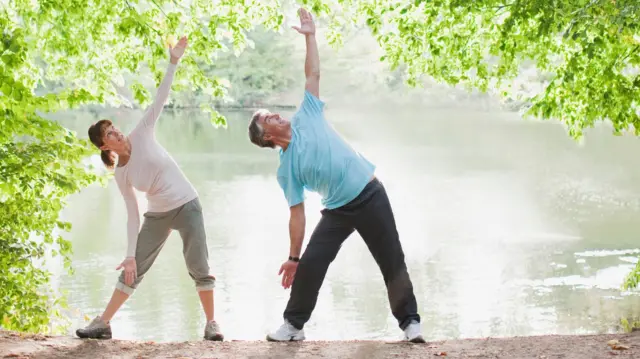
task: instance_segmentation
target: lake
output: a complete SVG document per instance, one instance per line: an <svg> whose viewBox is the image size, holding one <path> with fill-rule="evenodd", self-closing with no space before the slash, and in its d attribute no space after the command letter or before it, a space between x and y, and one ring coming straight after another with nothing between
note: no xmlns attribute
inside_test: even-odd
<svg viewBox="0 0 640 359"><path fill-rule="evenodd" d="M328 102L327 117L352 144L377 166L377 174L386 187L391 200L427 339L554 334L600 333L619 330L620 317L640 315L639 295L620 291L621 283L640 253L638 220L640 216L640 144L633 136L615 137L604 126L590 131L583 145L569 139L564 129L555 123L523 120L515 113L479 109L463 102L449 106L371 104L364 107ZM259 340L282 323L282 313L290 292L280 287L279 267L288 255L288 207L274 175L278 163L277 152L254 147L247 139L248 112L228 112L229 128L214 130L203 113L165 110L157 125L157 137L176 160L199 193L205 216L211 265L216 278L216 317L227 339ZM126 253L126 210L114 181L107 188L93 186L72 197L62 216L73 223L73 230L65 236L73 242L75 275L60 274L55 283L68 292L73 324L70 333L89 318L101 313L111 294L119 274L115 269ZM402 334L390 312L382 276L360 237L355 233L347 240L329 269L314 312L305 329L308 340L361 339L399 340ZM180 237L174 232L142 284L112 321L114 338L162 341L198 340L202 335L205 319L184 262ZM100 117L111 117L125 132L133 129L141 112L112 110L95 117L84 115L61 121L85 137L88 125ZM307 194L307 241L320 216L321 204L317 195ZM141 215L147 201L139 195Z"/></svg>

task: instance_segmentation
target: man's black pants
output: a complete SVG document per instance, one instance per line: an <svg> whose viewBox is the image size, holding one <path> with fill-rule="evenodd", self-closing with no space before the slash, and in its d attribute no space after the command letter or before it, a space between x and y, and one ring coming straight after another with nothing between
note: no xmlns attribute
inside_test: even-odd
<svg viewBox="0 0 640 359"><path fill-rule="evenodd" d="M420 322L412 284L408 273L391 206L383 185L377 179L373 179L354 200L339 208L322 210L322 216L311 237L307 247L300 260L292 286L290 297L283 318L298 329L302 329L304 325L309 319L315 307L320 288L324 280L329 265L335 258L343 242L356 229L360 234L381 270L387 289L391 309L402 330L414 320Z"/></svg>

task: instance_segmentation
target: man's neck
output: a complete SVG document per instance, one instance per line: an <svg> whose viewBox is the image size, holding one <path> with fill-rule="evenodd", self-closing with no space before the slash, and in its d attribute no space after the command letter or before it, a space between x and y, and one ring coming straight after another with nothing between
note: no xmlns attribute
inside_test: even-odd
<svg viewBox="0 0 640 359"><path fill-rule="evenodd" d="M283 151L286 151L290 143L290 140L284 140L277 144L277 145L282 148Z"/></svg>
<svg viewBox="0 0 640 359"><path fill-rule="evenodd" d="M287 136L283 138L278 140L276 143L277 146L281 147L283 151L286 151L291 141L292 137L292 132L290 128L289 128Z"/></svg>

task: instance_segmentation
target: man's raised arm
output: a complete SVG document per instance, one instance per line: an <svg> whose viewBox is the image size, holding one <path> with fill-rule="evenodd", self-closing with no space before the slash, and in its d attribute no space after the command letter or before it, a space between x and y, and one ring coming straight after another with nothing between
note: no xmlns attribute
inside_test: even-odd
<svg viewBox="0 0 640 359"><path fill-rule="evenodd" d="M300 27L294 26L293 28L305 36L306 46L305 73L306 79L305 89L317 98L319 98L319 91L320 69L318 49L315 34L315 26L311 14L303 8L298 11L300 19Z"/></svg>

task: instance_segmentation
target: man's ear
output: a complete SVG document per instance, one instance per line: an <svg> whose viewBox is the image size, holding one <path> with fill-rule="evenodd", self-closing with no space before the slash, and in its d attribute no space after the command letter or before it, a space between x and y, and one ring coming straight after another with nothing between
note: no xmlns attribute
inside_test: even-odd
<svg viewBox="0 0 640 359"><path fill-rule="evenodd" d="M263 139L266 141L271 141L274 137L270 134L264 134Z"/></svg>
<svg viewBox="0 0 640 359"><path fill-rule="evenodd" d="M98 148L103 151L107 151L110 149L105 145L102 146Z"/></svg>

